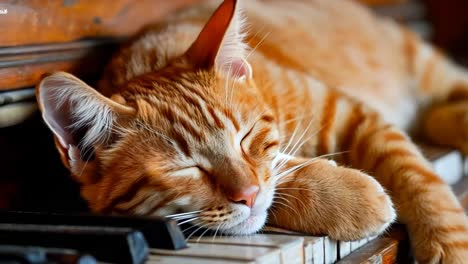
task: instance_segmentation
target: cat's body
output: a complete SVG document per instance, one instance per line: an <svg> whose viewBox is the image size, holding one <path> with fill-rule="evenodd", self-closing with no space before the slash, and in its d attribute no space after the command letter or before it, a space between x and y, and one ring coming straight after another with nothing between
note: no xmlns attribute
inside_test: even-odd
<svg viewBox="0 0 468 264"><path fill-rule="evenodd" d="M440 59L440 54L434 52L431 47L420 42L414 34L400 27L396 23L377 18L366 9L349 1L338 1L317 0L313 1L247 1L243 3L246 20L246 41L254 51L248 56L253 68L271 68L266 71L288 70L291 79L309 78L354 97L380 112L387 121L405 130L410 127L423 103L427 101L428 94L417 86L431 88L440 83L432 83L431 75L437 74L437 69L429 69L433 63L427 61ZM211 1L212 3L174 15L165 22L169 27L159 25L156 29L150 30L115 58L106 77L112 83L112 87L118 87L128 80L164 66L167 60L182 55L191 44L214 10L219 5L219 1ZM269 94L270 90L277 96L285 92L282 84L271 87L259 86L263 94ZM283 75L274 73L272 77L282 81ZM296 102L286 99L282 105Z"/></svg>
<svg viewBox="0 0 468 264"><path fill-rule="evenodd" d="M440 104L423 119L424 133L436 142L467 151L468 75L409 32L389 21L381 20L353 2L324 0L300 1L265 0L261 1L242 1L246 21L240 17L236 1L227 1L208 19L220 2L209 3L172 16L125 47L112 61L98 89L107 99L93 92L71 76L57 74L45 79L39 87L39 98L46 122L56 134L58 147L64 162L82 185L82 193L94 211L148 214L164 214L174 207L203 212L187 215L200 224L234 234L255 232L265 223L268 208L275 203L268 218L270 223L295 230L328 234L337 239L353 239L381 232L395 219L392 203L377 182L360 171L333 165L319 159L313 162L307 158L342 152L336 159L342 164L367 172L378 180L390 193L401 221L407 224L419 262L461 263L468 255L468 223L463 211L448 187L431 170L430 166L406 135L396 127L408 130L431 104ZM53 89L66 86L70 91Z"/></svg>

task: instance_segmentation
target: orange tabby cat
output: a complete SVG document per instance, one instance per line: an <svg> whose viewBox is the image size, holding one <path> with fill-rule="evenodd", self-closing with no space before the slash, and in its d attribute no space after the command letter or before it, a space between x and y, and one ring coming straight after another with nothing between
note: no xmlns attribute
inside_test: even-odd
<svg viewBox="0 0 468 264"><path fill-rule="evenodd" d="M38 84L37 95L44 119L54 133L57 147L65 164L82 187L82 195L96 212L153 215L165 215L182 210L189 213L174 216L178 220L230 234L246 234L258 231L266 222L289 229L318 234L327 234L336 239L348 240L381 233L395 220L393 202L400 221L407 225L419 263L461 263L468 258L468 222L463 209L450 189L433 171L418 149L403 131L410 129L410 124L421 124L426 135L435 142L468 151L468 74L406 30L389 21L379 19L354 2L331 0L285 1L279 0L245 1L226 0L220 5L216 0L171 16L122 49L112 61L97 91L67 73L54 73ZM344 166L325 160L327 154L343 153L333 158Z"/></svg>

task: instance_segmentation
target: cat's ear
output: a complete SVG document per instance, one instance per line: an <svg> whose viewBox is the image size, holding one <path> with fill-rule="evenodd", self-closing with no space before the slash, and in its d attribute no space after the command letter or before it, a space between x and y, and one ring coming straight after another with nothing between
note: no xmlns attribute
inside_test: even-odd
<svg viewBox="0 0 468 264"><path fill-rule="evenodd" d="M65 165L70 166L70 162L78 159L82 160L85 152L90 150L94 145L105 143L111 134L111 130L118 119L125 116L131 116L136 111L132 108L118 103L102 95L92 88L74 76L63 72L58 72L44 78L37 86L36 93L38 104L45 122L55 135L56 143Z"/></svg>
<svg viewBox="0 0 468 264"><path fill-rule="evenodd" d="M244 35L242 29L244 22L239 5L238 0L225 0L213 14L206 24L197 38L186 53L187 59L197 67L205 69L210 69L214 68L236 78L250 78L252 75L252 70L250 65L246 59L247 44L243 40Z"/></svg>

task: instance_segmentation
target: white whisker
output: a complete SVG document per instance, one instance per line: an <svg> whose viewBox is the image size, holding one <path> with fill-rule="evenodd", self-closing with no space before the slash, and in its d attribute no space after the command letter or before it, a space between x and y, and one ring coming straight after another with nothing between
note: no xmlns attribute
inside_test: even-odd
<svg viewBox="0 0 468 264"><path fill-rule="evenodd" d="M296 148L297 148L298 145L308 131L312 124L312 121L314 120L310 120L309 124L307 126L304 130L303 132L297 140L295 144L292 146L291 150L287 153L285 153L289 156L291 156L291 154L297 152Z"/></svg>
<svg viewBox="0 0 468 264"><path fill-rule="evenodd" d="M205 233L209 231L210 229L207 228L198 238L196 241L198 243L202 237L203 237Z"/></svg>
<svg viewBox="0 0 468 264"><path fill-rule="evenodd" d="M212 241L214 241L219 230L222 224L223 225L226 223L221 222L216 229L216 230L212 239Z"/></svg>
<svg viewBox="0 0 468 264"><path fill-rule="evenodd" d="M190 215L181 216L175 217L173 217L169 218L177 221L183 220L194 217L198 216L198 214L192 214Z"/></svg>
<svg viewBox="0 0 468 264"><path fill-rule="evenodd" d="M189 230L195 227L197 227L197 225L192 225L187 228L183 230L182 229L182 233L184 233Z"/></svg>
<svg viewBox="0 0 468 264"><path fill-rule="evenodd" d="M194 217L196 218L191 218L187 220L183 221L179 223L177 224L180 225L196 220L200 218L198 217Z"/></svg>
<svg viewBox="0 0 468 264"><path fill-rule="evenodd" d="M318 132L313 133L307 140L302 141L303 137L305 136L312 124L313 119L312 121L311 119L309 123L307 126L304 130L300 137L298 138L296 142L288 152L288 153L285 154L288 156L292 156L296 154L296 153L307 141L308 140L316 134ZM278 171L286 164L287 160L285 160L279 164L276 168Z"/></svg>
<svg viewBox="0 0 468 264"><path fill-rule="evenodd" d="M279 192L275 194L280 195L284 195L288 197L291 197L299 201L303 206L303 208L307 208L307 207L303 201L297 197L293 195L285 193L284 193Z"/></svg>
<svg viewBox="0 0 468 264"><path fill-rule="evenodd" d="M302 163L294 166L290 168L275 175L275 178L277 178L277 180L279 180L286 176L287 175L296 171L303 168L304 167L311 164L319 159L330 156L332 156L349 152L350 151L340 151L342 152L338 152L330 153L318 156L311 159L309 159ZM277 186L284 183L284 181L278 181L277 181L275 185Z"/></svg>
<svg viewBox="0 0 468 264"><path fill-rule="evenodd" d="M193 211L181 213L174 214L164 216L166 217L172 217L184 215L191 214L199 213L203 211L201 210L195 210L197 211Z"/></svg>
<svg viewBox="0 0 468 264"><path fill-rule="evenodd" d="M278 220L276 215L274 211L275 210L271 210L271 208L269 211L273 216L275 219L275 223L278 223Z"/></svg>
<svg viewBox="0 0 468 264"><path fill-rule="evenodd" d="M269 32L265 33L265 34L262 38L254 47L247 55L245 59L247 60L252 53L257 49L259 48L259 47L266 39L271 32L270 30Z"/></svg>
<svg viewBox="0 0 468 264"><path fill-rule="evenodd" d="M199 230L204 227L209 225L208 223L200 226L187 237L186 240L188 240Z"/></svg>
<svg viewBox="0 0 468 264"><path fill-rule="evenodd" d="M300 215L298 211L293 208L293 207L289 205L276 200L272 203L275 204L279 204L283 206L284 207L286 208L281 208L285 210L286 209L290 209L295 213L296 213L299 218L300 216ZM275 196L275 198L281 199L287 202L290 202L287 199L280 197Z"/></svg>
<svg viewBox="0 0 468 264"><path fill-rule="evenodd" d="M286 187L287 188L282 187L278 187L274 189L279 190L300 190L311 191L310 189L302 188L290 187L292 188Z"/></svg>

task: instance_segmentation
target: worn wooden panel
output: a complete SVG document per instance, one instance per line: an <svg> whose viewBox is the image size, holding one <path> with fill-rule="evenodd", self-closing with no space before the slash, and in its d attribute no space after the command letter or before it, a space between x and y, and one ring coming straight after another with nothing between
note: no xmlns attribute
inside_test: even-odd
<svg viewBox="0 0 468 264"><path fill-rule="evenodd" d="M90 76L94 76L100 73L109 59L112 52L117 45L118 39L102 39L98 40L85 40L67 43L38 45L17 47L8 47L0 48L0 91L33 86L39 81L41 76L45 73L56 71L66 71L82 77Z"/></svg>
<svg viewBox="0 0 468 264"><path fill-rule="evenodd" d="M359 250L352 253L338 262L340 264L376 263L381 264L390 264L397 263L397 259L398 241L394 239L386 237L376 239L373 243L366 245Z"/></svg>
<svg viewBox="0 0 468 264"><path fill-rule="evenodd" d="M378 264L410 263L408 240L403 226L399 225L395 225L387 236L379 237L358 249L336 263L340 264L361 264L359 263Z"/></svg>
<svg viewBox="0 0 468 264"><path fill-rule="evenodd" d="M164 16L178 8L192 4L201 0L141 0L137 1L131 0L103 0L99 1L89 0L57 0L53 1L31 0L27 1L9 0L0 1L0 46L24 45L71 41L86 37L117 36L125 36L133 34L146 24L160 20Z"/></svg>

